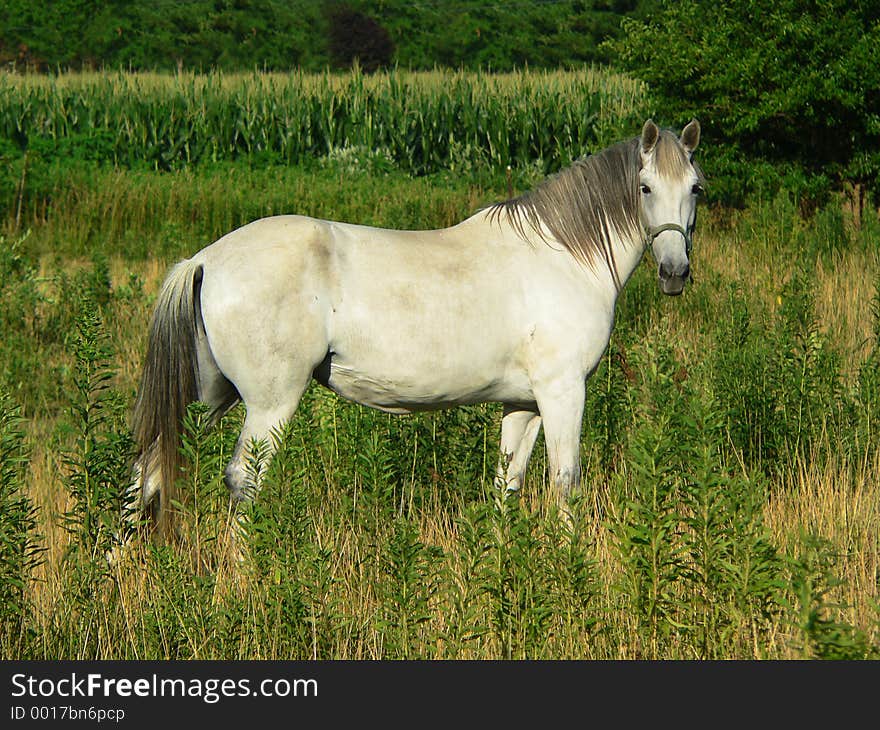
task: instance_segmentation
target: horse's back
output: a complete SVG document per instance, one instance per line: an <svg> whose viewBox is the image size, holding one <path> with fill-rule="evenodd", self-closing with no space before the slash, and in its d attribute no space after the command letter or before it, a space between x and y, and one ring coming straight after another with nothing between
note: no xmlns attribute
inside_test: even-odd
<svg viewBox="0 0 880 730"><path fill-rule="evenodd" d="M283 270L289 267L301 268L307 259L326 250L331 223L310 217L295 215L283 215L259 219L234 230L204 248L194 256L212 270L228 269L239 276L268 274L264 269Z"/></svg>
<svg viewBox="0 0 880 730"><path fill-rule="evenodd" d="M462 308L472 308L482 300L497 300L499 292L513 277L510 250L501 253L489 227L472 230L466 227L418 231L386 229L286 214L257 220L233 231L200 251L193 259L204 265L206 289L217 302L226 301L238 307L249 301L253 307L268 308L292 298L316 297L325 300L331 311L340 314L347 305L369 310L376 316L388 313L396 318L463 319ZM527 253L526 245L516 247Z"/></svg>

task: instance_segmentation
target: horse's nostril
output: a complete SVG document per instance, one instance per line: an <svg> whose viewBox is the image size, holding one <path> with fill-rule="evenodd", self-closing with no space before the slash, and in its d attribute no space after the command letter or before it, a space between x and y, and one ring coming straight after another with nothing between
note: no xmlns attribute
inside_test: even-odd
<svg viewBox="0 0 880 730"><path fill-rule="evenodd" d="M683 267L675 267L664 262L659 265L659 276L663 279L669 279L675 277L684 280L688 278L690 273L690 268L688 263L685 263Z"/></svg>

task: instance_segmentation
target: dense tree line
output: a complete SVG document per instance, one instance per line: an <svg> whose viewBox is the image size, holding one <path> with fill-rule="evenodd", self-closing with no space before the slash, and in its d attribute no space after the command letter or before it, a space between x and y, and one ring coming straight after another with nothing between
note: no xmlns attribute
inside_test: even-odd
<svg viewBox="0 0 880 730"><path fill-rule="evenodd" d="M439 66L504 70L526 66L541 68L610 60L602 42L618 34L622 17L645 12L653 0L489 0L383 0L374 3L363 0L155 0L151 2L109 0L6 0L4 13L0 14L0 61L8 65L41 69L118 67L137 70L211 69L236 70L285 70L295 67L311 70L350 66L356 57L366 70L396 64L405 68L423 69Z"/></svg>

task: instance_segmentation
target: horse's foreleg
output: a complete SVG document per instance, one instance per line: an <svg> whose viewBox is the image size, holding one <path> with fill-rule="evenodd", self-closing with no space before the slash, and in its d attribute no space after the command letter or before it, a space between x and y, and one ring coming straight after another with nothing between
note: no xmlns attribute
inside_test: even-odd
<svg viewBox="0 0 880 730"><path fill-rule="evenodd" d="M571 493L579 487L581 478L580 465L580 441L585 395L583 378L573 378L569 380L555 382L536 394L541 415L543 419L551 485L558 505L563 512L568 514L568 500Z"/></svg>
<svg viewBox="0 0 880 730"><path fill-rule="evenodd" d="M496 475L496 483L508 492L512 492L521 488L524 482L529 460L541 426L541 416L534 410L527 410L505 405L501 427L500 457Z"/></svg>

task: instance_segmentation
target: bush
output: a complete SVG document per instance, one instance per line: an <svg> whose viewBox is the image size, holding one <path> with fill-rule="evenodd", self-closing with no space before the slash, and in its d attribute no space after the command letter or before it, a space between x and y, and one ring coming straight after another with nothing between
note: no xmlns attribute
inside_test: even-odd
<svg viewBox="0 0 880 730"><path fill-rule="evenodd" d="M707 152L702 158L705 166L723 179L721 191L734 195L727 178L741 177L743 159L772 162L775 172L765 170L762 179L751 181L751 189L770 183L774 187L794 181L805 196L821 195L826 189L849 183L877 191L880 157L876 142L880 129L880 18L875 2L836 0L820 3L791 0L757 0L735 3L717 3L700 0L680 3L663 0L657 12L648 20L625 19L621 38L611 43L620 63L648 83L656 96L657 115L678 126L692 116L699 118L706 132Z"/></svg>

